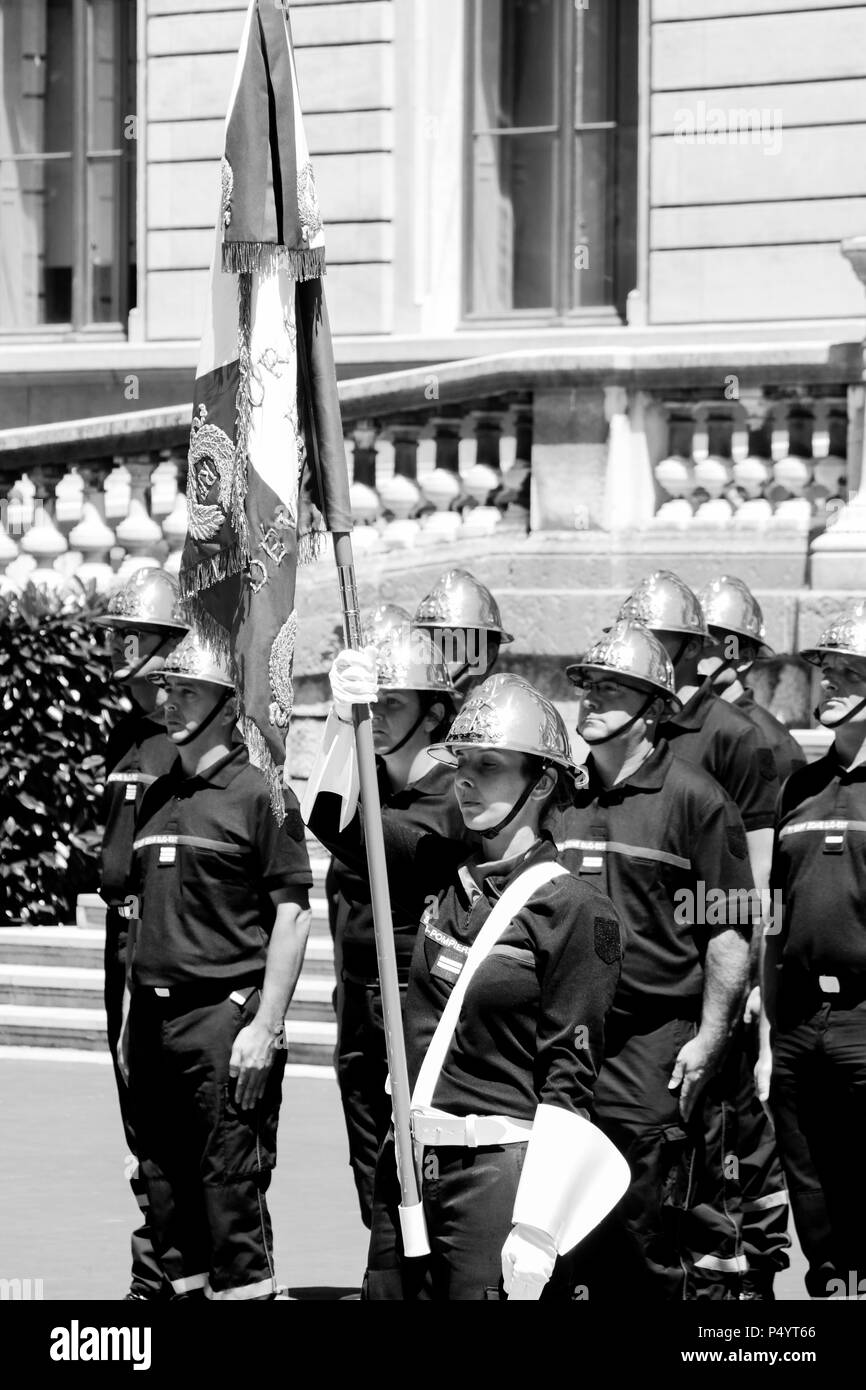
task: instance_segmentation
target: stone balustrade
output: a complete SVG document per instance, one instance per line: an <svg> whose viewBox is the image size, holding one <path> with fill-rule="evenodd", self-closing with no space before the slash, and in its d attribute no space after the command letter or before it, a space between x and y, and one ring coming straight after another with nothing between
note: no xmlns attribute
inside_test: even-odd
<svg viewBox="0 0 866 1390"><path fill-rule="evenodd" d="M844 506L859 481L863 386L830 378L826 366L810 382L761 385L734 380L733 399L700 383L672 386L670 370L656 381L626 373L621 383L575 372L567 353L483 359L348 381L340 386L357 554L385 557L456 546L470 556L481 540L550 531L575 533L575 546L589 557L604 550L677 556L687 549L786 549L800 556L790 573L806 584L809 545ZM0 584L61 583L70 575L108 590L141 566L160 564L178 570L186 529L185 485L189 406L0 432Z"/></svg>

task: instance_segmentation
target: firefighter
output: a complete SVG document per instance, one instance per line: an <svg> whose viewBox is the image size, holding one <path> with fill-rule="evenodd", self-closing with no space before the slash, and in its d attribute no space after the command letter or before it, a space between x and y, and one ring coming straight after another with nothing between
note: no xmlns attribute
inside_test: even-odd
<svg viewBox="0 0 866 1390"><path fill-rule="evenodd" d="M569 1262L557 1259L615 1202L627 1179L621 1158L587 1120L603 1043L604 1020L621 970L621 925L610 900L566 873L544 828L545 812L569 792L574 769L565 725L555 708L520 677L502 674L489 679L470 696L434 755L447 759L466 837L450 841L432 832L407 833L387 810L383 815L392 900L421 917L404 1009L415 1143L431 1254L401 1263L393 1144L386 1141L379 1156L366 1297L470 1301L506 1298L570 1299ZM362 853L362 816L357 811L341 833L347 813L328 792L344 790L338 775L321 779L312 821L319 834L339 839L340 853L357 860ZM344 699L350 678L353 700L372 702L379 693L372 664L359 653L343 653L334 697ZM454 1027L438 1029L453 989L460 1002ZM472 955L483 926L494 936ZM592 1179L610 1187L608 1206Z"/></svg>
<svg viewBox="0 0 866 1390"><path fill-rule="evenodd" d="M308 898L311 878L303 828L293 794L287 791L283 824L272 813L268 786L236 736L236 694L225 664L199 633L191 630L152 678L163 686L166 731L177 755L171 769L147 789L135 828L135 891L141 895L141 919L133 961L130 1025L130 1091L142 1170L150 1198L154 1243L176 1298L205 1297L217 1300L270 1299L275 1293L271 1228L265 1198L276 1156L276 1136L286 1052L284 1018L301 968L310 919Z"/></svg>
<svg viewBox="0 0 866 1390"><path fill-rule="evenodd" d="M704 614L710 638L706 645L699 669L704 676L711 676L714 693L744 712L764 734L773 753L780 786L791 772L806 765L806 759L799 744L784 725L767 709L756 701L744 679L756 659L769 659L775 654L765 639L765 626L760 605L743 581L733 576L723 575L710 581L697 596Z"/></svg>
<svg viewBox="0 0 866 1390"><path fill-rule="evenodd" d="M447 660L452 681L463 697L494 670L501 646L513 643L513 636L504 630L498 605L490 591L466 570L452 569L440 576L429 593L419 603L414 619L415 623L432 631Z"/></svg>
<svg viewBox="0 0 866 1390"><path fill-rule="evenodd" d="M449 726L454 714L455 693L440 653L429 632L400 622L396 627L379 628L383 640L375 647L379 697L373 709L373 738L377 761L381 804L409 835L424 828L449 836L459 834L461 824L448 769L428 756L427 748ZM363 1223L370 1228L375 1159L391 1120L390 1103L385 1089L387 1063L369 878L366 863L345 863L338 846L328 845L335 853L330 879L335 903L335 958L340 964L337 1022L336 1068L347 1132L350 1159ZM404 913L396 899L392 904L398 978L404 994L418 923L417 915ZM351 707L338 700L332 720L351 719ZM311 795L315 786L314 775L307 787ZM367 622L366 633L377 631Z"/></svg>
<svg viewBox="0 0 866 1390"><path fill-rule="evenodd" d="M751 989L744 1012L744 1045L739 1055L740 1074L737 1082L738 1156L744 1251L749 1265L741 1297L771 1299L775 1273L788 1266L789 1204L772 1126L754 1084L761 1049L760 1030L761 1012L757 954L753 952L750 975ZM807 761L799 744L780 721L756 701L743 679L755 661L775 654L766 642L763 615L757 600L742 580L724 574L710 581L698 595L710 635L700 667L702 673L711 677L715 693L748 715L763 733L773 753L780 785ZM755 933L752 946L759 947L761 933Z"/></svg>
<svg viewBox="0 0 866 1390"><path fill-rule="evenodd" d="M137 1150L129 1109L127 1084L119 1066L117 1053L122 1027L128 931L136 916L134 898L127 899L135 819L145 788L169 768L175 757L157 710L157 689L147 677L162 667L166 657L188 628L179 610L177 587L163 569L139 570L109 601L107 614L95 621L111 632L111 657L114 676L127 690L133 709L111 732L106 753L107 772L103 808L105 828L102 847L102 895L107 905L104 963L104 997L108 1039L127 1144L132 1158L136 1160ZM152 1246L146 1188L135 1164L130 1183L144 1220L132 1236L132 1276L127 1301L161 1298L167 1288Z"/></svg>
<svg viewBox="0 0 866 1390"><path fill-rule="evenodd" d="M778 779L774 752L764 733L748 716L713 692L713 677L701 675L700 666L710 638L702 608L694 592L671 571L656 571L643 580L623 606L620 615L645 622L664 645L673 663L677 692L684 708L663 720L659 730L675 755L707 770L738 805L746 831L755 888L767 895ZM786 1200L780 1170L772 1155L772 1139L760 1116L749 1120L761 1134L754 1166L746 1173L749 1208L743 1212L737 1129L738 1098L750 1088L750 1070L744 1062L745 1040L741 1025L732 1037L725 1072L718 1083L724 1098L712 1117L716 1129L707 1135L708 1154L714 1148L716 1157L707 1159L707 1173L722 1172L722 1212L741 1235L736 1256L716 1256L722 1266L717 1272L739 1278L739 1295L750 1298L771 1299L774 1273L787 1265L787 1236L773 1228L773 1206L751 1208L751 1203L766 1200L782 1208ZM750 979L757 968L760 933L753 934ZM743 1015L749 1007L750 989L744 990ZM750 1267L747 1249L755 1255L756 1267ZM754 1233L744 1237L743 1229L754 1224Z"/></svg>
<svg viewBox="0 0 866 1390"><path fill-rule="evenodd" d="M561 857L576 875L609 895L628 931L623 972L606 1029L605 1058L595 1092L597 1121L629 1161L633 1180L622 1207L628 1240L607 1239L604 1297L633 1296L659 1301L719 1296L731 1285L726 1263L737 1257L736 1233L718 1205L706 1201L714 1176L705 1171L704 1125L720 1105L710 1081L721 1065L729 1030L745 985L751 923L757 907L742 820L734 803L705 771L674 757L665 739L655 737L660 723L680 710L672 664L657 638L638 622L618 621L566 673L582 689L577 730L589 748L586 783L558 819L554 831Z"/></svg>
<svg viewBox="0 0 866 1390"><path fill-rule="evenodd" d="M337 925L340 894L338 878L338 870L332 857L329 862L324 884L330 932L334 950L334 970L335 982L332 1000L335 1016L339 1018L342 1011L342 962L340 956L340 945L337 940ZM407 631L411 625L411 616L407 610L395 604L383 603L375 608L364 623L364 645L379 645L395 627ZM334 1054L334 1067L338 1070L339 1043ZM362 1216L365 1208L362 1200Z"/></svg>
<svg viewBox="0 0 866 1390"><path fill-rule="evenodd" d="M820 669L820 698L815 717L835 738L824 757L790 775L781 793L771 884L782 908L765 936L764 998L772 1029L772 1077L769 1096L799 1239L810 1266L805 1283L811 1296L865 1297L866 1287L866 1001L866 599L846 605L802 657Z"/></svg>

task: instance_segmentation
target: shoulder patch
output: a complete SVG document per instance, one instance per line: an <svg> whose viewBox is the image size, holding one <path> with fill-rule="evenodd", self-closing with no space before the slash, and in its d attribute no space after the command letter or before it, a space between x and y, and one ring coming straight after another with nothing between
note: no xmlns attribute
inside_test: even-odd
<svg viewBox="0 0 866 1390"><path fill-rule="evenodd" d="M757 765L759 774L764 781L769 782L774 782L777 778L777 771L775 759L772 750L767 747L762 747L757 750Z"/></svg>
<svg viewBox="0 0 866 1390"><path fill-rule="evenodd" d="M594 944L595 952L604 963L611 964L622 958L622 950L619 924L616 920L597 916L594 921Z"/></svg>
<svg viewBox="0 0 866 1390"><path fill-rule="evenodd" d="M748 855L748 843L745 831L741 824L730 824L726 827L727 841L729 852L736 858L742 860L746 859Z"/></svg>

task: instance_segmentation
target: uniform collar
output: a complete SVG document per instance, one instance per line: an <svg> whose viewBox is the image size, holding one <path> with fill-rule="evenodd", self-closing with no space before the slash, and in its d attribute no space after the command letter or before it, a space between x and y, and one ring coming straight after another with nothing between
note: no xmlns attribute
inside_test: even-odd
<svg viewBox="0 0 866 1390"><path fill-rule="evenodd" d="M734 702L734 706L746 712L750 711L756 707L756 701L750 688L746 687L743 694Z"/></svg>
<svg viewBox="0 0 866 1390"><path fill-rule="evenodd" d="M599 796L616 792L623 788L642 790L659 790L663 785L673 756L666 741L659 738L651 752L640 766L626 779L607 786L600 777L591 752L587 759L590 781L588 790L593 800Z"/></svg>
<svg viewBox="0 0 866 1390"><path fill-rule="evenodd" d="M713 702L719 698L712 689L712 677L707 677L698 689L678 714L670 716L664 723L676 726L681 729L696 731L701 729L705 721L709 709Z"/></svg>
<svg viewBox="0 0 866 1390"><path fill-rule="evenodd" d="M226 788L249 762L248 750L242 741L237 741L225 756L202 772L187 776L184 772L179 756L172 769L171 775L177 781L188 785L199 784L217 788Z"/></svg>
<svg viewBox="0 0 866 1390"><path fill-rule="evenodd" d="M558 852L555 842L543 833L540 838L522 855L503 860L490 862L479 862L477 856L473 856L458 869L458 876L468 901L472 903L483 890L483 895L497 899L515 876L531 863L542 862L555 858ZM482 889L477 883L481 879Z"/></svg>

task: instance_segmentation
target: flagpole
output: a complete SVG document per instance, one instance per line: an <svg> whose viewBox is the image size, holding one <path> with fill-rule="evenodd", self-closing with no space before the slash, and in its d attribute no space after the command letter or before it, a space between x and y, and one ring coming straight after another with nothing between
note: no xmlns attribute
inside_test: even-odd
<svg viewBox="0 0 866 1390"><path fill-rule="evenodd" d="M373 914L393 1114L398 1175L401 1193L400 1217L405 1256L420 1256L429 1252L424 1223L410 1127L410 1096L383 832L370 709L369 705L353 706L361 802L364 814L364 831ZM363 645L351 540L349 533L334 533L333 540L340 589L345 641L349 649L360 650Z"/></svg>

